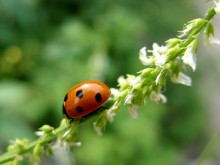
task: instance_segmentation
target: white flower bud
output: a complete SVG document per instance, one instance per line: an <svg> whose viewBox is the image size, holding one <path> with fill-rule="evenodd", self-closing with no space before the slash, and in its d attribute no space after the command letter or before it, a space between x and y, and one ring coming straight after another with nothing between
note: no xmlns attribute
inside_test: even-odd
<svg viewBox="0 0 220 165"><path fill-rule="evenodd" d="M174 74L174 75L171 76L171 81L175 83L179 83L187 86L191 86L192 83L191 78L184 74L185 73L180 72L178 75L178 76Z"/></svg>
<svg viewBox="0 0 220 165"><path fill-rule="evenodd" d="M154 91L152 91L150 95L150 98L152 101L166 103L167 102L167 98L162 94L159 92L158 93Z"/></svg>
<svg viewBox="0 0 220 165"><path fill-rule="evenodd" d="M153 59L147 57L147 54L146 47L144 47L140 50L139 55L139 60L140 60L142 64L147 66L152 64L153 63Z"/></svg>
<svg viewBox="0 0 220 165"><path fill-rule="evenodd" d="M214 9L217 14L220 14L220 2L216 0L214 1L215 5Z"/></svg>

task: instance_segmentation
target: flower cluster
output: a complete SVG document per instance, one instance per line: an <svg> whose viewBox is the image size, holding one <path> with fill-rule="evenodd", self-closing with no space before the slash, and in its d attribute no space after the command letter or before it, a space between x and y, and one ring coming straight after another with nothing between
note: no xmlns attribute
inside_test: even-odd
<svg viewBox="0 0 220 165"><path fill-rule="evenodd" d="M138 72L138 76L132 75L122 76L118 78L119 89L112 89L112 99L114 103L102 113L99 118L94 124L95 130L100 134L105 127L108 121L112 121L122 103L129 106L128 111L132 118L137 118L138 115L137 110L139 106L145 103L146 97L155 102L166 103L167 99L163 93L163 89L166 85L167 77L170 77L171 82L176 83L183 84L181 85L191 86L192 82L191 78L181 71L184 65L189 66L194 72L196 69L196 54L199 42L199 34L203 31L204 39L206 43L211 44L220 44L220 40L214 39L214 28L211 22L213 16L220 11L220 3L215 0L215 8L211 8L208 12L205 18L198 18L191 21L184 25L183 30L179 32L176 38L172 38L167 40L164 45L161 46L154 42L151 50L146 47L141 48L139 52L139 58L141 62L146 68Z"/></svg>

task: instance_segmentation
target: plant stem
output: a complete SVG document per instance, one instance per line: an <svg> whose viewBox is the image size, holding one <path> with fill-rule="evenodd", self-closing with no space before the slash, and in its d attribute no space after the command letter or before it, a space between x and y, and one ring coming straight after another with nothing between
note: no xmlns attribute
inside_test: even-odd
<svg viewBox="0 0 220 165"><path fill-rule="evenodd" d="M195 35L196 37L201 31L214 16L216 13L214 9L215 8L210 8L212 9L209 9L205 16L205 20L207 20L196 29L192 31L192 32L187 38L180 46L181 47L186 47L195 39ZM173 60L183 53L184 49L180 49L174 56L171 56L173 57L169 59L169 61Z"/></svg>
<svg viewBox="0 0 220 165"><path fill-rule="evenodd" d="M55 139L60 135L67 131L70 127L72 125L64 125L66 126L61 126L54 130L53 133L48 134L45 136L34 141L27 146L22 148L23 149L17 149L12 152L6 152L5 154L1 155L0 156L0 164L2 164L13 160L16 156L25 154L26 153L32 150L36 145L36 144L40 143L42 146L50 142Z"/></svg>

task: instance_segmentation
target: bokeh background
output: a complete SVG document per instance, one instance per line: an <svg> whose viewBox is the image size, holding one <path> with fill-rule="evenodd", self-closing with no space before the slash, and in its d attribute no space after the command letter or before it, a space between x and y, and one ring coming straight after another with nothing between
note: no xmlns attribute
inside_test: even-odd
<svg viewBox="0 0 220 165"><path fill-rule="evenodd" d="M164 0L121 0L117 1L107 0L62 0L0 0L0 153L4 152L10 141L16 138L27 138L31 140L36 139L35 131L44 124L48 124L57 128L63 116L61 107L65 93L73 85L84 80L95 79L105 82L109 87L116 87L119 75L134 74L143 68L138 59L139 49L146 45L149 49L154 41L161 44L166 40L177 35L177 31L182 29L183 24L194 18L203 17L206 10L210 5L203 0ZM191 76L193 81L193 86L189 87L168 83L164 93L168 99L168 104L156 104L147 99L147 104L139 109L139 118L135 120L130 118L127 112L127 107L122 107L114 121L108 125L103 136L98 136L92 128L93 119L80 127L79 136L77 140L82 142L82 146L68 151L64 149L56 149L54 157L44 157L41 165L68 165L72 164L81 165L125 165L129 164L142 165L171 165L192 164L201 153L214 134L218 129L219 90L218 88L220 80L219 74L220 70L216 51L219 47L206 47L201 40L197 58L198 64L197 71L193 73L190 69L184 71ZM212 158L212 163L216 163Z"/></svg>

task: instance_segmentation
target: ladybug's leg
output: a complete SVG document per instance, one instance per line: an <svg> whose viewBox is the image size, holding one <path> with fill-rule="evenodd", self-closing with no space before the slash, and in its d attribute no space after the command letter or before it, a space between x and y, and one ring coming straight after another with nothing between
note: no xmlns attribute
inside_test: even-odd
<svg viewBox="0 0 220 165"><path fill-rule="evenodd" d="M86 120L96 115L103 110L107 108L103 108L102 106L98 108L94 111L88 114L82 118L82 120Z"/></svg>
<svg viewBox="0 0 220 165"><path fill-rule="evenodd" d="M69 118L70 125L71 123L72 125L72 123L74 120L74 118Z"/></svg>

